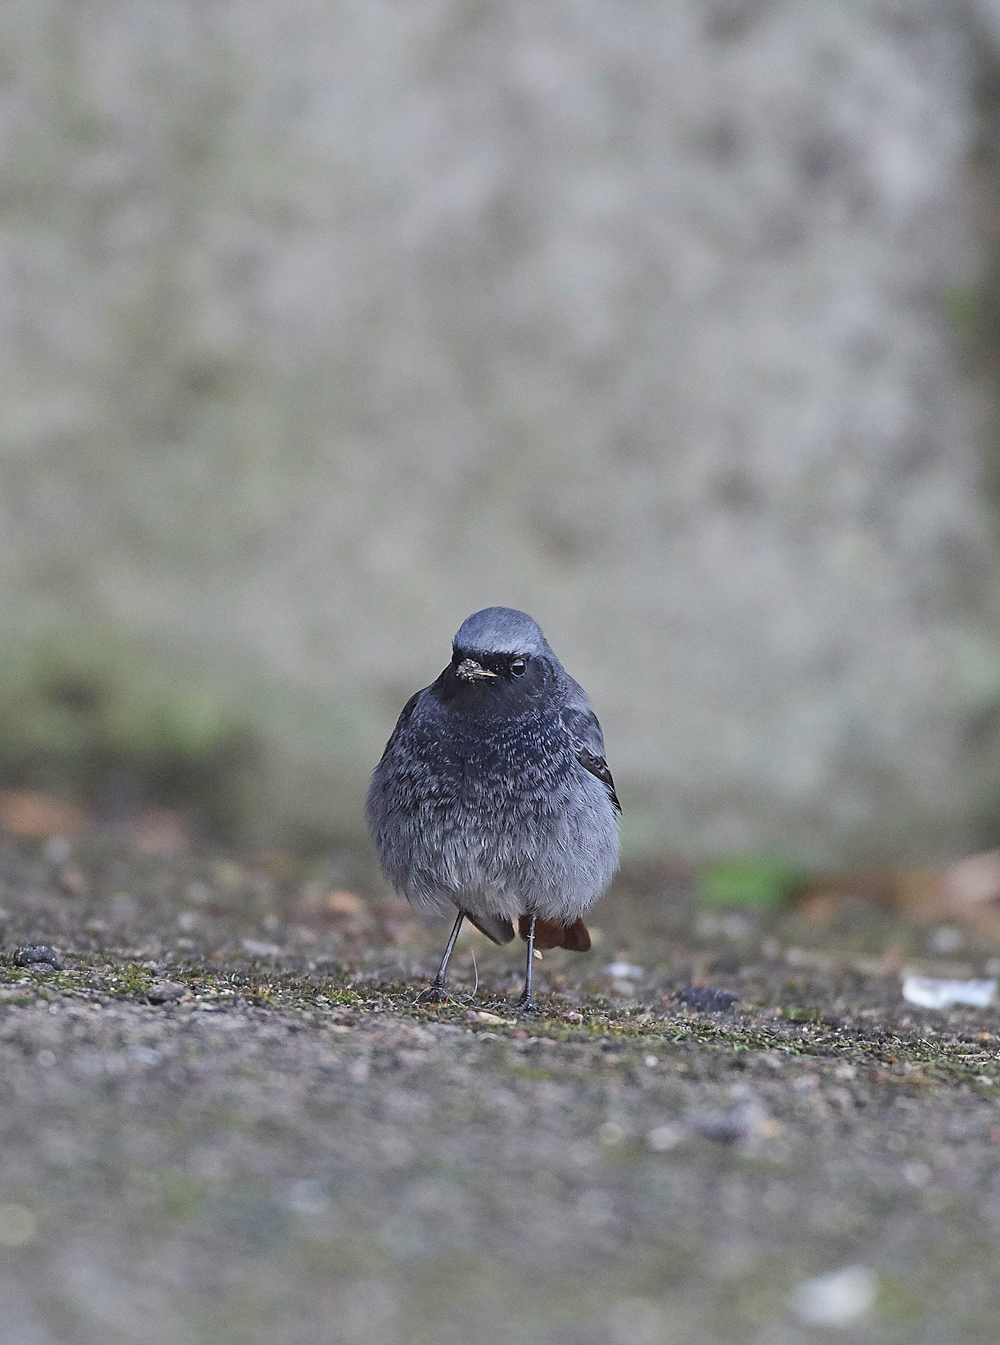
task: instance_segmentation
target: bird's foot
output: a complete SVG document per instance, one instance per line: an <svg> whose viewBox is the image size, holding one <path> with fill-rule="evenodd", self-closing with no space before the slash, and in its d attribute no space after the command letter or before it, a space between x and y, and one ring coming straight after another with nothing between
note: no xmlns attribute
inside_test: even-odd
<svg viewBox="0 0 1000 1345"><path fill-rule="evenodd" d="M446 1004L451 997L443 985L435 982L417 995L416 1000L417 1004Z"/></svg>
<svg viewBox="0 0 1000 1345"><path fill-rule="evenodd" d="M530 995L522 995L516 1003L514 1007L519 1017L533 1018L541 1016L542 1011Z"/></svg>
<svg viewBox="0 0 1000 1345"><path fill-rule="evenodd" d="M444 985L435 982L417 995L416 1002L420 1004L469 1004L474 1002L474 996L467 993L449 991Z"/></svg>

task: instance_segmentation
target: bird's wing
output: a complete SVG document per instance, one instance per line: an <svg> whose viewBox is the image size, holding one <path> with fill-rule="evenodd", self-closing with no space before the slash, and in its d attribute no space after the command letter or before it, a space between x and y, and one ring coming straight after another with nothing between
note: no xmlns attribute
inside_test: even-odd
<svg viewBox="0 0 1000 1345"><path fill-rule="evenodd" d="M578 762L604 785L615 812L621 815L622 809L615 790L613 778L604 756L604 744L601 726L588 703L583 706L571 705L563 709L562 717L573 746Z"/></svg>

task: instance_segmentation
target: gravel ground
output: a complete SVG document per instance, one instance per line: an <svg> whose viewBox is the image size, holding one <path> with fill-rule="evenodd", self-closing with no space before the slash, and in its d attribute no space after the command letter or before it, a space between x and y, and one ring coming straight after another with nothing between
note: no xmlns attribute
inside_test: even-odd
<svg viewBox="0 0 1000 1345"><path fill-rule="evenodd" d="M1 850L3 952L0 956L0 1297L5 1345L369 1342L391 1345L665 1345L670 1342L996 1342L1000 1337L1000 1023L996 1009L924 1012L901 999L901 969L968 977L996 971L997 946L965 932L911 926L861 903L845 903L820 919L699 916L669 875L629 874L594 914L600 935L591 955L547 954L538 967L544 1014L519 1021L511 1010L520 954L471 939L458 945L454 1002L424 1007L415 997L447 934L445 921L425 928L393 900L336 889L332 872L304 875L280 855L253 861L208 855L156 859L94 846L75 855L56 843L44 854ZM684 991L692 985L728 992L717 999Z"/></svg>

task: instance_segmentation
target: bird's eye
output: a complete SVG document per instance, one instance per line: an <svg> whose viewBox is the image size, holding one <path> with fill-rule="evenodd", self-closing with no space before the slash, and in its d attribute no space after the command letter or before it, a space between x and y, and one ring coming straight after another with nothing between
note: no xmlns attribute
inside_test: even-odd
<svg viewBox="0 0 1000 1345"><path fill-rule="evenodd" d="M511 661L509 667L512 675L518 677L522 676L526 670L526 661L520 657Z"/></svg>

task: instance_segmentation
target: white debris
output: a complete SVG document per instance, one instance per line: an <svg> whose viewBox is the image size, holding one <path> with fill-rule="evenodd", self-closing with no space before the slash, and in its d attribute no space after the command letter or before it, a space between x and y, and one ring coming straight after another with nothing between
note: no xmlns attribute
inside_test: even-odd
<svg viewBox="0 0 1000 1345"><path fill-rule="evenodd" d="M942 1009L959 1004L983 1008L994 1002L998 987L998 979L958 980L937 978L906 974L903 981L902 994L907 1002L927 1009Z"/></svg>
<svg viewBox="0 0 1000 1345"><path fill-rule="evenodd" d="M877 1290L877 1276L868 1268L856 1265L846 1267L802 1282L795 1287L789 1296L788 1307L804 1323L817 1326L836 1327L846 1326L865 1314L873 1305Z"/></svg>
<svg viewBox="0 0 1000 1345"><path fill-rule="evenodd" d="M642 967L630 964L623 961L616 961L606 966L605 971L608 976L614 979L640 979L645 972Z"/></svg>
<svg viewBox="0 0 1000 1345"><path fill-rule="evenodd" d="M683 1140L683 1131L679 1126L667 1124L655 1128L648 1132L646 1139L647 1146L655 1152L666 1152L676 1147Z"/></svg>
<svg viewBox="0 0 1000 1345"><path fill-rule="evenodd" d="M279 957L282 951L280 947L273 943L244 938L241 943L245 951L253 957L264 959L271 959Z"/></svg>

